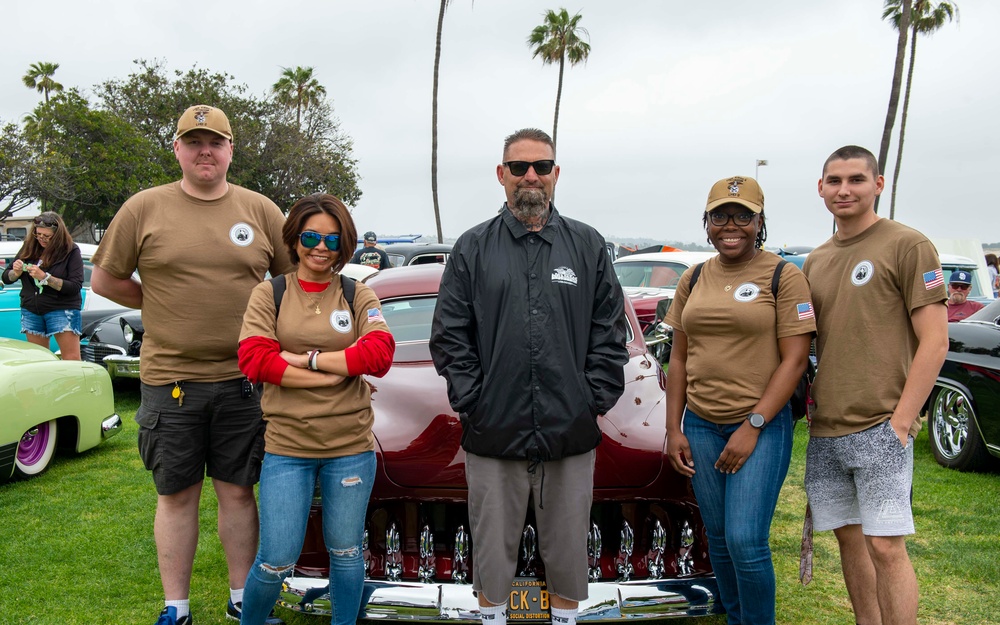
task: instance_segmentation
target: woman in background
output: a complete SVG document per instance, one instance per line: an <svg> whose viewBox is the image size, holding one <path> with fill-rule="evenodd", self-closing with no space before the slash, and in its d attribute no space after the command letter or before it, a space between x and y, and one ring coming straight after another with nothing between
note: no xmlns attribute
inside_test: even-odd
<svg viewBox="0 0 1000 625"><path fill-rule="evenodd" d="M994 298L1000 296L1000 264L997 255L992 253L987 253L985 256L991 286Z"/></svg>
<svg viewBox="0 0 1000 625"><path fill-rule="evenodd" d="M82 330L81 314L84 273L81 252L68 233L65 223L57 213L48 211L34 218L32 227L14 261L0 276L5 285L21 281L21 331L31 343L49 348L50 340L54 336L63 360L80 360L80 337Z"/></svg>

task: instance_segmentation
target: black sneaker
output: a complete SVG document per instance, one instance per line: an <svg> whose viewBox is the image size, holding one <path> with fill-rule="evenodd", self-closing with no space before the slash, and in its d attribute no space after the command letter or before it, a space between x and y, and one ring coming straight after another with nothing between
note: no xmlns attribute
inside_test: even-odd
<svg viewBox="0 0 1000 625"><path fill-rule="evenodd" d="M160 614L156 625L193 625L193 620L191 614L186 615L180 618L177 617L177 609L171 605L163 609Z"/></svg>
<svg viewBox="0 0 1000 625"><path fill-rule="evenodd" d="M240 621L242 612L242 602L234 603L231 599L227 606L226 617L231 620ZM265 625L284 625L284 621L276 616L273 607L265 621Z"/></svg>

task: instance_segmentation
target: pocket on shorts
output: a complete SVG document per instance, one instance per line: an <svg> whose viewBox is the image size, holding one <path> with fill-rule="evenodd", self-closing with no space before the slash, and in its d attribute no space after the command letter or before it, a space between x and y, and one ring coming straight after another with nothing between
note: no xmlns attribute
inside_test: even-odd
<svg viewBox="0 0 1000 625"><path fill-rule="evenodd" d="M135 415L135 421L139 425L138 440L138 445L140 456L147 470L153 470L160 465L160 458L157 427L160 415L160 411L148 409L141 404Z"/></svg>

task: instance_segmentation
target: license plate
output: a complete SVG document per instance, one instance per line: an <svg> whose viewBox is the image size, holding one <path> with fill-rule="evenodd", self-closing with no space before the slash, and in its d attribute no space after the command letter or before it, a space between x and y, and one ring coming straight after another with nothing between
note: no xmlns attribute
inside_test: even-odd
<svg viewBox="0 0 1000 625"><path fill-rule="evenodd" d="M513 582L509 598L507 620L512 621L550 621L548 594L544 580L526 577L517 577Z"/></svg>

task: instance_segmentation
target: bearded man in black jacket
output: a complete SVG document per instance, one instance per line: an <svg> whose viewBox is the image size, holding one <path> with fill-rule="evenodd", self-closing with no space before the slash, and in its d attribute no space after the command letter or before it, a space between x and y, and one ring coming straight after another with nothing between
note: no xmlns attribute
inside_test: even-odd
<svg viewBox="0 0 1000 625"><path fill-rule="evenodd" d="M623 295L601 236L593 227L562 216L550 201L560 172L551 138L539 129L522 129L507 137L497 175L507 199L497 216L468 230L458 239L443 275L432 328L430 347L436 370L447 380L450 403L462 420L473 550L473 580L484 624L505 625L507 600L516 571L517 548L529 500L534 502L540 555L545 567L553 624L574 625L579 602L588 597L586 540L592 499L595 450L602 437L596 418L611 409L624 391L624 366L628 359Z"/></svg>

